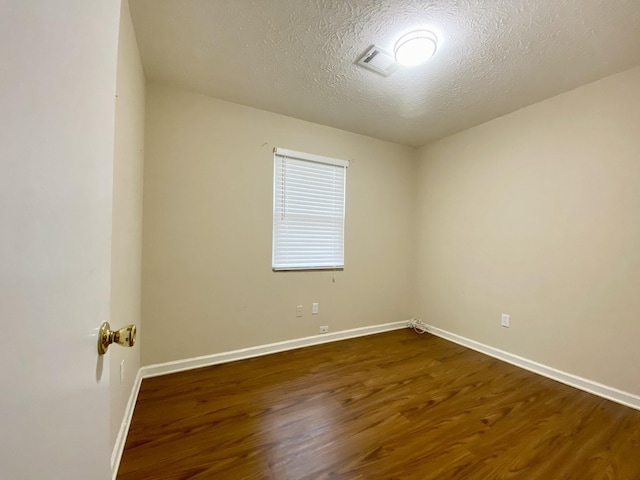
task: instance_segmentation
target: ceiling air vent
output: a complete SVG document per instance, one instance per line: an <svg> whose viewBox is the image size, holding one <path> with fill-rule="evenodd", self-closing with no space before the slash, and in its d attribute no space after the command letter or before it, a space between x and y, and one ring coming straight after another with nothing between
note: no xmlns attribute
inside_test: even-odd
<svg viewBox="0 0 640 480"><path fill-rule="evenodd" d="M356 63L361 66L384 76L388 76L395 71L397 64L392 53L380 47L373 45L360 57Z"/></svg>

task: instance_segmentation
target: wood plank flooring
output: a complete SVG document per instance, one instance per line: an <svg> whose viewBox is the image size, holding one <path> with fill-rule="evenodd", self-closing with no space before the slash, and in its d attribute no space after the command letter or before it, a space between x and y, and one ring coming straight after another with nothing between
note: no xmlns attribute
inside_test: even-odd
<svg viewBox="0 0 640 480"><path fill-rule="evenodd" d="M119 472L118 480L289 479L528 479L614 479L629 480L640 479L640 412L571 388L425 333L421 336L410 330L400 330L143 380Z"/></svg>

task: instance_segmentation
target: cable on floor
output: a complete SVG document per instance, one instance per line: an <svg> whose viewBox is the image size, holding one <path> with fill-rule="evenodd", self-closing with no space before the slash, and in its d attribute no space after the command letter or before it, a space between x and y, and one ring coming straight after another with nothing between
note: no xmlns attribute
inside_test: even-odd
<svg viewBox="0 0 640 480"><path fill-rule="evenodd" d="M416 332L420 334L423 334L428 332L428 327L421 319L413 318L408 321L407 327L412 329Z"/></svg>

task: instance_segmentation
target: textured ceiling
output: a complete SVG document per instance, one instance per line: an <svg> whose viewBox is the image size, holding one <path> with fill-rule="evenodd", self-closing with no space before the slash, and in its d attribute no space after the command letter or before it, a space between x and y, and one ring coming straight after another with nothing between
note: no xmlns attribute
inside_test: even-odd
<svg viewBox="0 0 640 480"><path fill-rule="evenodd" d="M145 73L149 80L177 86L233 102L416 147L608 75L640 65L640 0L210 0L129 0ZM397 38L408 30L430 26L442 39L436 56L426 64L411 68L403 67L387 78L353 64L372 43L391 50Z"/></svg>

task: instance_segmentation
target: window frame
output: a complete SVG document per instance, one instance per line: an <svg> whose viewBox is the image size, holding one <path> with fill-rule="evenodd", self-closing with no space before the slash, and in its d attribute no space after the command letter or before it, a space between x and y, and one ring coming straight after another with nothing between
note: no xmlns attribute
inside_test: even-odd
<svg viewBox="0 0 640 480"><path fill-rule="evenodd" d="M344 270L344 252L346 205L346 175L349 161L281 148L274 148L273 153L273 183L272 252L272 271L276 272L285 271L309 271ZM285 261L286 254L282 254L283 242L286 238L287 227L277 220L278 215L282 216L287 209L286 204L285 184L284 171L285 165L278 162L285 162L288 158L299 164L302 162L306 163L326 166L328 174L332 169L335 175L339 168L342 179L341 195L333 197L331 201L341 203L340 215L326 215L327 206L323 205L315 212L311 212L311 217L315 213L325 217L325 221L329 224L338 220L340 224L340 233L336 236L331 227L327 227L326 232L333 234L330 241L341 240L339 253L332 260L339 260L330 265L325 262L310 258L306 261ZM312 228L308 222L301 221L296 227L301 228L307 227ZM333 188L327 188L324 194L328 192L335 194L335 188L339 183L333 183ZM322 247L314 253L320 255ZM314 250L310 248L308 253L313 254ZM280 191L281 199L277 198ZM282 185L277 184L282 181ZM295 224L295 219L291 224ZM316 237L316 241L320 238Z"/></svg>

